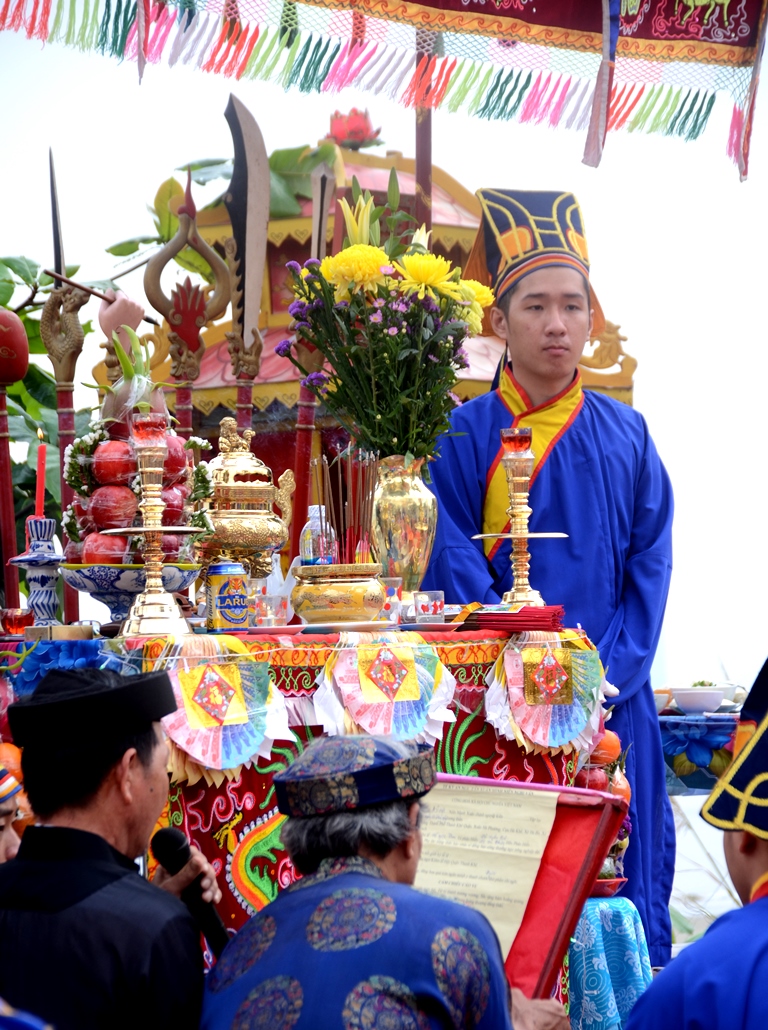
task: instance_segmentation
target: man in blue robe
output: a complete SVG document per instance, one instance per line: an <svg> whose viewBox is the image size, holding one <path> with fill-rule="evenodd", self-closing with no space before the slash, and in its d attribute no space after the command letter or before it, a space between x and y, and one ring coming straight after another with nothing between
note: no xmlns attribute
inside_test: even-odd
<svg viewBox="0 0 768 1030"><path fill-rule="evenodd" d="M733 761L716 785L702 810L703 819L724 830L724 850L729 873L744 907L725 914L713 924L702 939L686 947L655 980L634 1006L625 1030L640 1030L649 1026L656 1030L746 1030L768 1026L768 813L768 661L762 669L743 708L736 737Z"/></svg>
<svg viewBox="0 0 768 1030"><path fill-rule="evenodd" d="M201 1030L247 1030L252 1027L306 1027L312 1030L358 1030L397 1026L398 1030L511 1029L508 987L498 940L486 917L465 906L419 893L412 888L421 851L419 800L435 783L435 752L377 736L328 737L315 742L275 779L278 807L288 817L282 837L301 878L252 918L228 946L207 979ZM519 1026L558 1029L569 1025L561 1006L551 1001L529 1001L516 992L526 1014Z"/></svg>
<svg viewBox="0 0 768 1030"><path fill-rule="evenodd" d="M669 480L642 417L629 407L601 395L583 391L577 366L591 330L597 335L605 322L589 279L587 250L580 210L572 194L481 190L482 224L465 274L495 288L496 300L486 328L507 342L507 359L495 389L455 410L451 432L440 441L440 458L430 467L434 490L439 502L437 536L423 589L444 589L447 603L498 603L511 584L509 540L472 540L475 534L508 532L508 494L501 458L500 429L512 426L532 427L535 462L530 491L530 532L565 532L567 540L532 540L530 582L548 604L563 604L569 626L581 625L598 649L608 678L619 690L611 723L628 753L627 774L633 790L630 813L634 831L625 861L626 893L635 903L643 921L654 966L667 963L672 935L668 907L674 869L674 822L666 793L663 755L649 675L661 629L671 571L672 494Z"/></svg>

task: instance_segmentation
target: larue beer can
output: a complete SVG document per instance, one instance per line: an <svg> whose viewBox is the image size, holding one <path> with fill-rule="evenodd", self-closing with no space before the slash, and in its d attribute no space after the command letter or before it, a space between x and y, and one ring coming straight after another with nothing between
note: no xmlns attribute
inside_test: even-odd
<svg viewBox="0 0 768 1030"><path fill-rule="evenodd" d="M243 565L236 562L220 562L209 566L206 584L206 629L211 630L227 630L248 628L249 604L246 575Z"/></svg>

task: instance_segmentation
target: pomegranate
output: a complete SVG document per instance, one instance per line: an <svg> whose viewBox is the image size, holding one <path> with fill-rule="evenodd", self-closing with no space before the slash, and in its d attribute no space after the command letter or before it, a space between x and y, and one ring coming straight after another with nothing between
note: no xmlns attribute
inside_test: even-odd
<svg viewBox="0 0 768 1030"><path fill-rule="evenodd" d="M74 495L72 503L73 511L77 520L86 519L88 512L88 499L78 495Z"/></svg>
<svg viewBox="0 0 768 1030"><path fill-rule="evenodd" d="M162 489L161 497L166 506L163 512L162 519L162 524L166 526L172 526L179 525L183 519L185 498L181 490L175 486L167 486Z"/></svg>
<svg viewBox="0 0 768 1030"><path fill-rule="evenodd" d="M0 385L5 386L11 385L24 378L27 372L29 363L29 346L26 331L22 320L11 310L0 307Z"/></svg>
<svg viewBox="0 0 768 1030"><path fill-rule="evenodd" d="M83 545L82 562L86 564L122 564L125 553L128 547L128 538L124 536L107 536L97 532L89 535Z"/></svg>
<svg viewBox="0 0 768 1030"><path fill-rule="evenodd" d="M577 787L600 791L608 791L609 785L609 779L607 773L601 768L589 767L585 767L576 774L574 785Z"/></svg>
<svg viewBox="0 0 768 1030"><path fill-rule="evenodd" d="M179 560L180 540L185 539L175 534L164 534L161 539L161 546L163 554L163 562L168 563L174 563ZM145 560L141 549L137 549L132 559L135 564L144 564Z"/></svg>
<svg viewBox="0 0 768 1030"><path fill-rule="evenodd" d="M169 484L173 483L184 473L187 463L187 453L184 449L184 441L181 437L168 435L166 441L168 450L163 469L163 479L164 483Z"/></svg>
<svg viewBox="0 0 768 1030"><path fill-rule="evenodd" d="M100 484L130 484L138 472L138 464L130 444L125 441L112 439L98 444L94 454L93 469L94 475Z"/></svg>
<svg viewBox="0 0 768 1030"><path fill-rule="evenodd" d="M129 527L132 524L138 508L138 498L131 489L126 486L107 485L97 488L92 495L88 512L99 530Z"/></svg>
<svg viewBox="0 0 768 1030"><path fill-rule="evenodd" d="M69 540L64 550L64 558L66 563L73 564L78 564L82 562L83 543Z"/></svg>

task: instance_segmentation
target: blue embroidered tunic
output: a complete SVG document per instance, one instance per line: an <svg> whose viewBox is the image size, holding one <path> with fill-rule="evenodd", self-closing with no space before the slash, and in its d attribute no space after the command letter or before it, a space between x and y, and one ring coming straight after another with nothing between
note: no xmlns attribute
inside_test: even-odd
<svg viewBox="0 0 768 1030"><path fill-rule="evenodd" d="M559 434L551 427L545 460L539 463L530 493L530 531L566 532L568 540L531 540L531 584L549 604L564 604L567 626L581 625L599 650L609 680L620 689L611 725L629 750L627 772L633 791L630 813L634 832L626 855L627 895L636 904L645 927L652 964L663 965L668 961L671 936L668 906L674 868L674 823L666 793L664 765L657 718L650 683L650 670L660 634L671 572L671 532L673 505L670 483L641 415L625 405L587 390L580 404L566 406ZM510 542L505 541L488 560L481 542L470 538L494 523L503 529L503 516L485 509L494 466L498 461L501 428L542 417L543 409L515 410L514 399L526 397L508 369L499 389L459 407L452 418L453 435L441 438L441 457L430 468L439 505L436 541L423 589L444 589L446 602L499 602L503 592L511 587ZM573 390L581 388L578 379L553 404L573 399Z"/></svg>
<svg viewBox="0 0 768 1030"><path fill-rule="evenodd" d="M464 906L427 896L405 885L387 881L373 862L357 857L323 861L315 874L307 876L280 893L277 899L254 916L229 944L207 979L201 1030L253 1030L257 1028L311 1028L315 1030L361 1030L455 1028L511 1029L507 986L498 939L484 916Z"/></svg>
<svg viewBox="0 0 768 1030"><path fill-rule="evenodd" d="M768 1026L768 898L764 897L740 909L727 913L715 922L701 940L688 946L655 979L633 1008L625 1030L728 1030L754 1030Z"/></svg>

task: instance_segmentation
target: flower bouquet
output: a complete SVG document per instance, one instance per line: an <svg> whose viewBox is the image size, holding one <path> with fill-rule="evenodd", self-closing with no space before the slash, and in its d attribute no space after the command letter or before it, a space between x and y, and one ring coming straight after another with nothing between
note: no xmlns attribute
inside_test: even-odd
<svg viewBox="0 0 768 1030"><path fill-rule="evenodd" d="M373 507L373 546L387 576L402 576L405 591L417 589L426 569L436 526L436 502L421 480L421 465L436 453L437 438L449 429L449 417L457 399L452 391L460 369L468 367L463 342L481 328L483 308L493 303L493 291L475 281L461 279L461 270L428 249L429 232L404 228L412 218L398 210L399 192L394 168L390 177L387 207L374 208L373 198L353 182L354 209L341 200L347 233L342 251L320 262L288 263L295 299L290 308L296 340L284 339L275 350L302 371L302 381L348 432L357 450L381 456L380 481ZM382 221L389 233L382 245Z"/></svg>
<svg viewBox="0 0 768 1030"><path fill-rule="evenodd" d="M360 449L385 455L402 453L409 460L434 456L436 439L449 428L449 415L456 401L452 391L459 370L468 366L464 340L481 329L482 309L493 303L492 291L478 282L461 279L461 269L427 250L428 234L423 229L398 231L410 216L398 211L397 179L392 174L389 193L388 239L380 246L382 208L373 208L373 197L356 192L355 210L341 200L347 231L344 249L320 262L288 263L295 300L289 308L297 341L284 340L276 346L277 353L288 358L304 375L303 381L350 434ZM323 368L313 371L309 365L317 365L321 356Z"/></svg>

